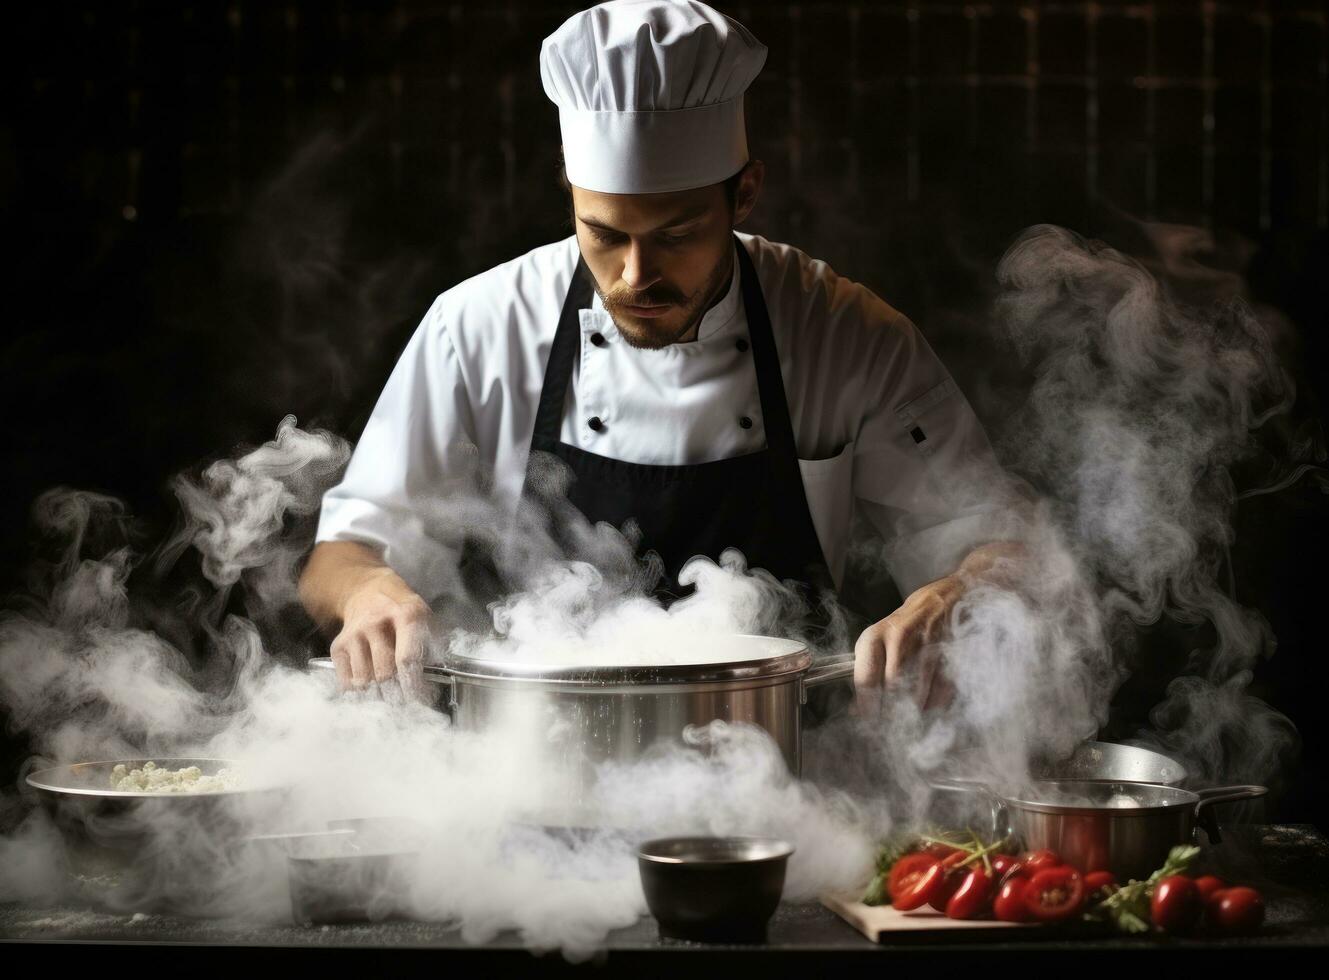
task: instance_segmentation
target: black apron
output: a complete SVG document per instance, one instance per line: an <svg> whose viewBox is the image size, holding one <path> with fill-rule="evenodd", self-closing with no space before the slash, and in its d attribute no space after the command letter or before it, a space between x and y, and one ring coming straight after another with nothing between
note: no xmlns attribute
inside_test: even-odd
<svg viewBox="0 0 1329 980"><path fill-rule="evenodd" d="M750 256L735 235L749 341L737 340L738 349L752 351L767 444L764 449L735 457L693 465L650 465L616 460L562 443L560 436L568 387L581 337L579 310L590 307L594 280L580 256L562 310L545 375L531 446L532 461L544 452L559 458L572 473L567 499L591 522L605 522L620 530L633 521L640 533L638 555L655 552L663 563L663 576L654 591L666 603L691 592L676 581L681 567L698 554L717 560L724 549L734 547L744 553L750 569L760 568L801 590L810 606L811 627L819 625L822 593L834 588L805 496L778 357L766 303ZM581 419L579 423L597 431L601 420ZM737 426L751 421L734 418L730 424ZM532 463L528 463L527 482L529 488Z"/></svg>

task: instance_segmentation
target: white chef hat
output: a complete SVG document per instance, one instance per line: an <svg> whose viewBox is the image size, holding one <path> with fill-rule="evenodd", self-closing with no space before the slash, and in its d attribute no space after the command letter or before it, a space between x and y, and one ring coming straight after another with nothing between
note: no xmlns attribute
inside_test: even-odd
<svg viewBox="0 0 1329 980"><path fill-rule="evenodd" d="M748 160L742 95L763 66L768 51L745 27L697 0L612 0L573 15L542 43L540 64L545 93L558 106L567 179L573 185L603 193L652 193L689 189L719 182L735 174Z"/></svg>

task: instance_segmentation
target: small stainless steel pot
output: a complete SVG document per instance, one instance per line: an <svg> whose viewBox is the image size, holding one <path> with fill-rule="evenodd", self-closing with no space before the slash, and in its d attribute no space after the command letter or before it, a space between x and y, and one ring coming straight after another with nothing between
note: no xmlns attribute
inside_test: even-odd
<svg viewBox="0 0 1329 980"><path fill-rule="evenodd" d="M1030 768L1032 777L1039 780L1082 779L1178 785L1186 778L1186 770L1179 762L1158 752L1134 746L1096 741L1084 741L1064 758L1035 761ZM935 791L930 805L929 818L934 825L958 827L981 825L992 818L992 800L985 780L971 777L934 781L931 786ZM977 769L979 763L960 760L956 766L960 771Z"/></svg>
<svg viewBox="0 0 1329 980"><path fill-rule="evenodd" d="M811 653L799 642L770 637L739 635L723 638L723 658L717 662L630 666L575 666L491 661L454 657L444 664L426 666L425 677L445 686L445 708L459 730L474 732L501 730L525 742L513 751L535 753L583 788L590 785L594 768L605 762L634 762L652 745L663 740L678 741L690 726L703 726L717 720L754 725L765 730L775 742L793 775L801 769L801 708L811 687L853 675L853 656L813 665ZM312 659L310 667L332 669L330 659Z"/></svg>
<svg viewBox="0 0 1329 980"><path fill-rule="evenodd" d="M292 836L285 842L292 917L297 924L306 925L374 921L407 916L407 897L422 845L423 829L410 820L385 818L328 821L328 832Z"/></svg>
<svg viewBox="0 0 1329 980"><path fill-rule="evenodd" d="M638 849L638 862L646 901L663 937L714 942L761 942L765 938L767 922L778 906L783 890L787 862L795 847L785 841L769 838L735 837L679 837L647 841Z"/></svg>
<svg viewBox="0 0 1329 980"><path fill-rule="evenodd" d="M1195 792L1161 784L1125 781L1064 779L1033 781L1020 792L995 794L994 823L998 834L1014 833L1028 849L1050 848L1069 863L1084 870L1110 869L1120 880L1145 878L1162 865L1172 847L1193 842L1196 825L1203 826L1212 844L1221 839L1212 808L1221 803L1259 797L1267 793L1266 787L1254 785L1226 786Z"/></svg>

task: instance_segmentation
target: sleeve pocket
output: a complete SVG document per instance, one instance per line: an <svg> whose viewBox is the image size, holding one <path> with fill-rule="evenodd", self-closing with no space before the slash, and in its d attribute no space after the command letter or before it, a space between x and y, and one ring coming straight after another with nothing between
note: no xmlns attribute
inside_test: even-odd
<svg viewBox="0 0 1329 980"><path fill-rule="evenodd" d="M897 409L895 413L899 424L905 430L916 447L918 452L925 456L932 455L936 441L929 441L928 429L923 423L924 416L939 405L945 402L957 393L958 389L953 380L949 378Z"/></svg>

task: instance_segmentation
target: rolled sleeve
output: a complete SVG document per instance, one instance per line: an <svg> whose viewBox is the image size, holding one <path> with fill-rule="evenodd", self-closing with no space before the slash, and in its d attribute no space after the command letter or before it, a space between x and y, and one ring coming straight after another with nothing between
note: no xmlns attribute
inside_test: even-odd
<svg viewBox="0 0 1329 980"><path fill-rule="evenodd" d="M476 454L474 432L462 366L441 310L441 296L428 312L403 351L378 400L352 456L343 479L324 495L315 541L354 541L377 549L384 561L417 592L430 601L455 587L458 543L447 519L448 497L474 488Z"/></svg>
<svg viewBox="0 0 1329 980"><path fill-rule="evenodd" d="M983 427L961 391L914 325L902 316L892 329L892 343L883 345L870 376L868 406L856 444L853 488L857 505L884 540L883 560L902 595L906 596L924 584L951 573L973 548L1000 537L1007 518L1007 486Z"/></svg>

